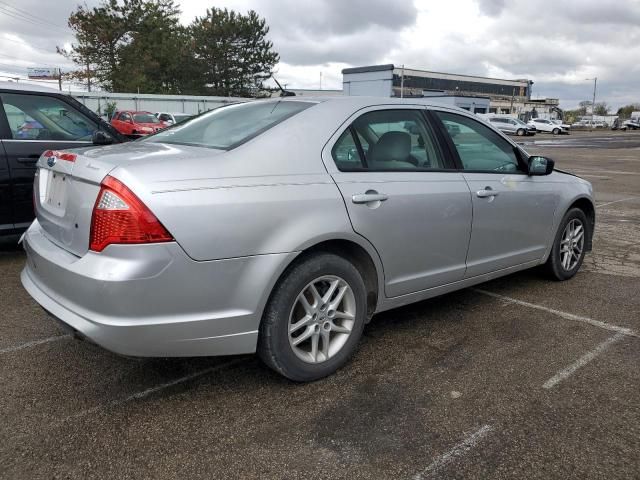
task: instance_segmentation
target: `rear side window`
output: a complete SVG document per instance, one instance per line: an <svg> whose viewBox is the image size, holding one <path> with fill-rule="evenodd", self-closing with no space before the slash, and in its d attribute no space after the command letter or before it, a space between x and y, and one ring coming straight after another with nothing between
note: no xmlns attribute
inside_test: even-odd
<svg viewBox="0 0 640 480"><path fill-rule="evenodd" d="M12 138L17 140L90 141L93 133L98 128L96 123L83 115L69 104L55 97L43 95L19 94L6 93L0 95L8 121Z"/></svg>
<svg viewBox="0 0 640 480"><path fill-rule="evenodd" d="M298 113L314 105L312 102L292 101L284 101L252 102L221 107L178 126L161 132L142 141L157 142L207 147L217 149L230 150L253 138Z"/></svg>
<svg viewBox="0 0 640 480"><path fill-rule="evenodd" d="M374 171L435 170L445 169L443 158L431 129L425 122L421 112L417 110L404 109L402 110L383 110L366 113L354 121L352 125L342 134L332 149L332 154L337 167L343 171L363 170Z"/></svg>

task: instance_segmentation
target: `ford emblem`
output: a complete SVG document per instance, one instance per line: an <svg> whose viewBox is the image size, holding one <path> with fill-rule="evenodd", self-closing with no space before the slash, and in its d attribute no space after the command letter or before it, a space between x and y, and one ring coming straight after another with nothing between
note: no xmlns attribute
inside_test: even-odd
<svg viewBox="0 0 640 480"><path fill-rule="evenodd" d="M47 159L47 164L49 167L53 167L54 166L56 162L56 157L54 156L52 156Z"/></svg>

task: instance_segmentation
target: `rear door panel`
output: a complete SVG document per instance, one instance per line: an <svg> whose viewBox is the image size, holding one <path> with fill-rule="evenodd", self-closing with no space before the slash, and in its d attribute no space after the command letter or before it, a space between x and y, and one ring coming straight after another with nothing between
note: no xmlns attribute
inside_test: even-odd
<svg viewBox="0 0 640 480"><path fill-rule="evenodd" d="M10 231L14 229L13 216L13 203L11 191L11 180L7 160L2 142L0 142L0 235L4 232Z"/></svg>

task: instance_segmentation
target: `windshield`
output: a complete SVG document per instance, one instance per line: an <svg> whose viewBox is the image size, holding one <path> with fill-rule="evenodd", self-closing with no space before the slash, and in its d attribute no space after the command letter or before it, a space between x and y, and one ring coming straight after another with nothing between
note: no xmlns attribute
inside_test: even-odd
<svg viewBox="0 0 640 480"><path fill-rule="evenodd" d="M136 113L133 115L133 119L135 123L159 123L159 121L153 114L149 113Z"/></svg>
<svg viewBox="0 0 640 480"><path fill-rule="evenodd" d="M514 119L517 124L520 125L524 126L528 126L527 124L522 121L518 119Z"/></svg>
<svg viewBox="0 0 640 480"><path fill-rule="evenodd" d="M294 101L262 102L257 101L221 107L195 118L190 121L159 133L145 140L145 141L198 146L228 150L234 148L278 124L290 117L312 106L311 102Z"/></svg>

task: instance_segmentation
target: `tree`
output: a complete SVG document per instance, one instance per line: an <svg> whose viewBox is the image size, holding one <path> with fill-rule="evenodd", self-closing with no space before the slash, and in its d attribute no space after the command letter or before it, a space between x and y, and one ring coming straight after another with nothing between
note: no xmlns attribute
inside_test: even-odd
<svg viewBox="0 0 640 480"><path fill-rule="evenodd" d="M246 16L233 11L211 8L203 18L196 18L189 27L183 27L179 22L180 11L175 0L103 0L99 7L78 6L67 22L77 38L69 51L58 47L58 52L72 60L79 68L67 76L88 85L96 84L109 91L123 91L147 93L236 95L241 96L258 95L279 57L266 37L269 30L265 21L251 10Z"/></svg>
<svg viewBox="0 0 640 480"><path fill-rule="evenodd" d="M594 113L594 115L599 115L604 116L609 114L610 107L605 103L607 102L599 102L595 104Z"/></svg>
<svg viewBox="0 0 640 480"><path fill-rule="evenodd" d="M271 75L271 71L279 60L279 55L274 51L272 42L266 39L269 29L264 20L253 10L244 15L225 9L213 8L207 10L205 16L196 18L190 27L196 62L209 92L215 95L230 96L257 96L263 88L263 82Z"/></svg>
<svg viewBox="0 0 640 480"><path fill-rule="evenodd" d="M640 103L634 103L619 108L617 112L617 115L622 118L629 118L631 117L631 113L635 111L640 111Z"/></svg>

